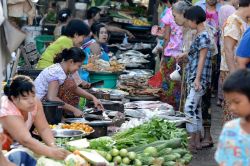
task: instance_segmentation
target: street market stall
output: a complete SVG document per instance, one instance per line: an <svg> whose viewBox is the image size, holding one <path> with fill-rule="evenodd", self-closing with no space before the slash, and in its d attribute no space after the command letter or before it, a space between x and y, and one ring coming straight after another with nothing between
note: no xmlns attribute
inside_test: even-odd
<svg viewBox="0 0 250 166"><path fill-rule="evenodd" d="M81 109L84 113L83 117L64 118L62 108L64 102L50 101L43 101L43 107L46 118L50 125L53 135L56 139L56 146L63 148L72 153L64 160L56 160L35 154L26 149L25 152L29 153L35 166L77 166L100 165L128 165L139 166L144 165L167 166L177 165L184 166L190 163L192 156L187 148L188 137L186 131L182 127L183 124L190 123L189 118L185 114L175 111L171 105L158 101L159 97L160 89L149 86L148 81L154 74L153 70L154 66L152 53L152 49L155 43L154 37L150 35L151 24L147 19L143 8L137 6L133 7L129 7L122 5L119 11L115 7L117 3L111 3L110 9L108 13L113 23L119 24L122 27L129 30L135 34L135 39L130 39L122 33L122 37L111 35L111 41L108 48L114 52L110 53L110 61L104 61L94 57L97 55L91 55L88 64L82 66L82 68L89 72L91 87L88 91L100 99L104 107L103 111L97 110L94 106L93 102L88 101L81 106ZM54 39L52 36L44 36L44 34L50 32L42 32L41 26L36 26L34 31L33 27L26 26L26 34L40 30L39 33L34 33L28 38L33 40L32 44L27 40L25 45L21 47L23 59L19 60L17 74L27 75L35 79L42 70L36 70L35 66L40 56L46 48ZM26 159L19 150L23 151L23 147L16 143L6 155L11 161L15 159L14 153L20 152L20 158ZM42 28L55 23L47 24L55 19L51 9L45 20L47 23ZM34 126L31 131L32 136L41 142L41 137ZM144 16L139 18L138 15Z"/></svg>

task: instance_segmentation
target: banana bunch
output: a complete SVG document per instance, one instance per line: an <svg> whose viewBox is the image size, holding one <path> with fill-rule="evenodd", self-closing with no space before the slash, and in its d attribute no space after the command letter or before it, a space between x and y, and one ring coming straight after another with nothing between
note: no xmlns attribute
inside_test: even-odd
<svg viewBox="0 0 250 166"><path fill-rule="evenodd" d="M138 19L135 18L133 19L132 20L133 25L138 26L150 26L150 24L146 21L145 21Z"/></svg>

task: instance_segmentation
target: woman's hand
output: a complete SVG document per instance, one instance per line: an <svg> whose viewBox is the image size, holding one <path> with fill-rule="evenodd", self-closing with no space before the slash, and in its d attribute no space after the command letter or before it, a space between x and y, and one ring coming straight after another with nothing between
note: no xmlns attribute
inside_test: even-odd
<svg viewBox="0 0 250 166"><path fill-rule="evenodd" d="M73 112L74 116L77 117L82 117L83 116L83 112L80 110L76 108L75 109Z"/></svg>
<svg viewBox="0 0 250 166"><path fill-rule="evenodd" d="M195 79L194 83L194 87L196 91L198 91L202 89L202 87L200 81L201 80Z"/></svg>
<svg viewBox="0 0 250 166"><path fill-rule="evenodd" d="M126 33L127 34L129 38L135 38L135 37L131 32L127 30Z"/></svg>
<svg viewBox="0 0 250 166"><path fill-rule="evenodd" d="M57 160L63 160L71 153L69 151L59 148L51 148L50 154L49 158L50 157Z"/></svg>
<svg viewBox="0 0 250 166"><path fill-rule="evenodd" d="M87 83L82 84L82 87L85 89L89 89L91 87L91 83L85 82Z"/></svg>
<svg viewBox="0 0 250 166"><path fill-rule="evenodd" d="M100 103L100 99L99 101L98 99L94 97L93 100L95 106L98 110L102 110L103 112L104 108L101 102Z"/></svg>

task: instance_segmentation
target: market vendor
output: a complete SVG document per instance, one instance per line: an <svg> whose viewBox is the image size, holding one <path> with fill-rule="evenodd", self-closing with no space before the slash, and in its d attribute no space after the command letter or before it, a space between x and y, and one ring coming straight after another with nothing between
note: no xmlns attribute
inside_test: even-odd
<svg viewBox="0 0 250 166"><path fill-rule="evenodd" d="M67 25L64 30L64 35L60 37L55 41L51 44L49 46L42 55L36 67L38 69L43 69L52 65L53 65L53 60L56 56L57 54L61 53L63 49L68 48L70 48L74 46L80 47L82 45L83 41L90 33L90 31L87 25L82 22L84 21L77 19L72 19ZM78 72L77 71L74 75L74 77L75 81L78 86L80 85L85 88L89 88L90 84L89 83L85 81L80 79Z"/></svg>
<svg viewBox="0 0 250 166"><path fill-rule="evenodd" d="M79 97L84 97L89 100L93 100L95 107L99 110L103 110L103 106L97 98L85 91L81 88L77 86L73 77L72 78L72 73L77 72L81 66L85 58L85 54L80 48L76 47L71 47L73 48L63 50L62 53L57 55L54 60L55 64L48 67L43 70L38 76L35 81L36 93L39 99L43 100L56 101L62 101L66 104L63 107L64 110L66 110L64 116L69 117L73 116L77 117L81 117L83 114L83 112L77 108L79 101Z"/></svg>
<svg viewBox="0 0 250 166"><path fill-rule="evenodd" d="M5 86L4 91L5 95L1 98L0 121L6 134L7 134L14 140L18 142L22 145L28 148L36 154L43 155L51 158L60 160L65 159L69 152L63 149L60 149L55 146L55 140L52 133L47 121L45 117L41 101L36 97L35 92L35 88L33 82L29 77L20 75L15 77L14 77L12 81ZM42 143L32 137L29 131L33 123L36 128L44 143Z"/></svg>
<svg viewBox="0 0 250 166"><path fill-rule="evenodd" d="M98 55L100 59L102 59L106 61L109 61L109 59L107 43L109 36L108 30L107 29L105 25L101 23L95 23L91 26L92 38L81 47L84 51L86 55L84 62L85 65L88 64L89 57L92 55ZM87 71L83 70L80 69L79 72L81 79L86 80L84 81L89 81L89 74Z"/></svg>
<svg viewBox="0 0 250 166"><path fill-rule="evenodd" d="M100 18L101 9L97 7L92 7L90 8L89 8L86 15L87 15L87 19L83 21L90 27L94 24L94 23L99 22ZM105 24L107 29L109 30L107 31L114 32L124 33L127 34L130 38L134 38L134 35L129 31L115 26L107 25Z"/></svg>
<svg viewBox="0 0 250 166"><path fill-rule="evenodd" d="M41 69L43 69L52 65L53 65L53 61L57 54L61 53L63 51L62 50L70 48L74 46L79 47L82 45L84 39L89 36L90 31L88 27L82 20L76 19L72 19L67 25L65 28L64 36L59 37L58 39L48 46L48 47L42 55L39 61L36 68Z"/></svg>

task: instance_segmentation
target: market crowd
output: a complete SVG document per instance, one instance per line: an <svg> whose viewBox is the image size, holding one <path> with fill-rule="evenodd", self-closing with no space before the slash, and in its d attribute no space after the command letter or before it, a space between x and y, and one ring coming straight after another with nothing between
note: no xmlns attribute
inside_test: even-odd
<svg viewBox="0 0 250 166"><path fill-rule="evenodd" d="M211 98L217 97L217 105L222 107L224 112L223 121L224 127L219 140L218 148L214 157L219 165L249 165L250 131L250 72L246 68L250 68L250 30L248 26L250 15L250 0L227 0L219 2L215 0L201 0L193 5L190 1L162 0L161 2L166 8L160 17L160 25L152 27L152 33L157 36L159 43L154 51L156 54L162 51L159 71L163 77L162 87L163 93L160 99L170 104L178 111L183 111L190 120L186 125L186 130L190 135L189 148L193 153L197 153L201 150L214 146L210 131L211 125L211 104ZM92 6L87 12L87 19L83 20L72 18L70 9L63 9L58 14L58 23L54 33L56 40L45 50L37 64L37 69L43 69L34 82L29 77L23 76L17 76L7 83L4 89L4 95L1 100L0 122L3 126L4 131L8 134L9 140L14 139L35 153L57 159L64 159L69 153L68 151L58 148L52 134L43 112L42 101L57 101L64 102L64 117L82 117L84 113L77 108L81 97L92 100L99 110L104 110L101 102L95 97L80 87L89 88L89 73L81 69L82 64L87 64L92 54L105 61L109 61L107 42L109 38L109 32L113 31L126 33L130 37L135 37L129 31L119 28L110 26L99 22L101 9ZM29 130L32 125L35 126L44 143L39 142L30 135ZM7 163L0 155L0 162ZM180 76L176 75L175 70L179 71Z"/></svg>
<svg viewBox="0 0 250 166"><path fill-rule="evenodd" d="M250 41L250 29L248 26L250 15L250 0L232 0L219 2L216 0L202 0L197 2L193 5L188 1L163 0L162 3L166 5L166 9L162 13L159 26L155 27L152 31L163 42L154 49L155 53L162 51L160 66L160 72L163 78L162 88L165 93L163 96L164 100L174 106L175 110L183 111L186 115L191 118L191 123L186 124L187 131L190 135L189 148L192 152L197 153L202 149L212 147L214 144L210 133L211 123L211 106L211 98L217 97L217 105L222 107L223 111L223 121L224 127L220 137L218 147L215 156L216 161L220 165L249 165L249 143L244 144L241 142L249 142L249 110L247 105L242 105L245 101L238 96L243 96L246 100L246 104L249 104L249 71L245 70L250 67L250 53L249 49ZM178 66L182 67L181 73L182 77L181 81L177 80L173 75L174 71L178 70Z"/></svg>

